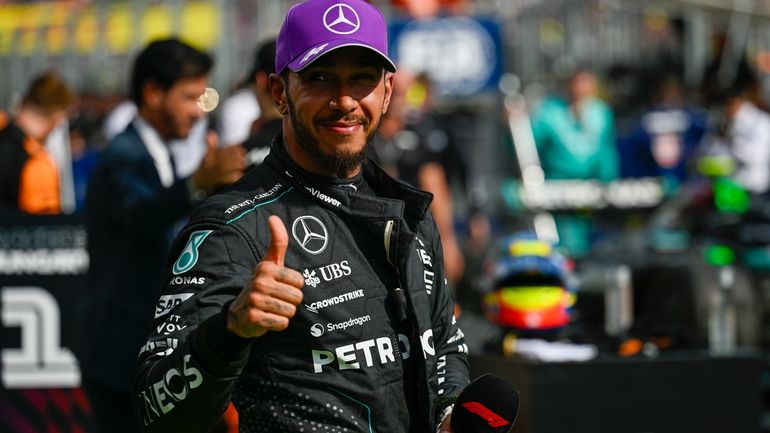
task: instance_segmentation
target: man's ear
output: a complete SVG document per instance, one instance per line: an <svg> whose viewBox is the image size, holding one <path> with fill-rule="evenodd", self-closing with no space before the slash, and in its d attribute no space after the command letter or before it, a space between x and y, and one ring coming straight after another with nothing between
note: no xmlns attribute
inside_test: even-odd
<svg viewBox="0 0 770 433"><path fill-rule="evenodd" d="M269 77L269 86L271 95L274 103L278 111L283 115L288 114L288 108L286 90L286 85L283 78L277 74L271 73Z"/></svg>
<svg viewBox="0 0 770 433"><path fill-rule="evenodd" d="M261 71L255 74L253 83L260 91L264 91L265 89L269 90L270 83L269 74Z"/></svg>
<svg viewBox="0 0 770 433"><path fill-rule="evenodd" d="M148 82L143 85L142 91L142 99L147 107L154 110L160 108L162 104L165 91L159 86L153 82Z"/></svg>
<svg viewBox="0 0 770 433"><path fill-rule="evenodd" d="M393 91L393 87L394 73L389 72L385 72L384 82L385 86L385 93L383 106L382 113L383 114L387 113L390 103Z"/></svg>

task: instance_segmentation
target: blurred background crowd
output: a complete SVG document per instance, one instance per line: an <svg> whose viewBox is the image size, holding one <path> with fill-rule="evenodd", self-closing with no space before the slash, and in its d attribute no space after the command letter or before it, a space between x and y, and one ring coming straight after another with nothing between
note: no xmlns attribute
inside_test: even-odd
<svg viewBox="0 0 770 433"><path fill-rule="evenodd" d="M371 156L393 175L435 193L433 209L442 235L447 272L472 351L509 357L522 354L540 360L586 360L605 355L654 358L670 350L702 350L718 356L749 350L763 358L769 343L766 320L770 298L770 0L374 0L389 18L391 54L399 65L392 106L371 146ZM207 136L214 130L220 147L243 146L246 165L260 164L280 119L264 89L274 51L266 50L292 0L0 1L0 125L38 125L48 156L36 158L36 165L19 174L3 166L15 157L0 150L0 176L4 205L35 214L86 214L86 190L103 151L137 114L128 87L130 66L137 52L155 39L177 37L214 58L208 84L223 98L218 108L200 119L188 137L170 144L173 168L181 178L195 174L208 154ZM59 197L24 201L17 193L22 175L40 179L58 175ZM45 127L41 125L30 105L50 114Z"/></svg>

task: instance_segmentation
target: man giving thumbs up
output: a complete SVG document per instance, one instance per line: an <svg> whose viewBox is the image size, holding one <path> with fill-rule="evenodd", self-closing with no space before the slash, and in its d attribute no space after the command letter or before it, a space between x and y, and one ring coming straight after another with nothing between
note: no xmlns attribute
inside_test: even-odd
<svg viewBox="0 0 770 433"><path fill-rule="evenodd" d="M262 336L268 331L282 331L288 327L290 318L296 313L296 309L303 297L301 289L305 283L301 274L295 270L284 267L284 257L289 243L287 230L278 216L269 216L268 221L271 237L270 245L262 261L255 268L250 281L231 305L228 311L228 331L245 338Z"/></svg>
<svg viewBox="0 0 770 433"><path fill-rule="evenodd" d="M290 8L277 39L276 73L270 76L271 97L283 118L282 133L276 136L264 162L200 206L173 245L149 338L139 350L139 364L134 387L134 402L142 429L147 432L207 432L231 400L239 412L240 432L402 433L448 431L452 404L468 381L467 346L453 319L453 302L445 279L440 238L429 207L432 196L391 178L365 157L366 148L391 100L394 65L388 57L386 23L380 11L364 0L308 0Z"/></svg>

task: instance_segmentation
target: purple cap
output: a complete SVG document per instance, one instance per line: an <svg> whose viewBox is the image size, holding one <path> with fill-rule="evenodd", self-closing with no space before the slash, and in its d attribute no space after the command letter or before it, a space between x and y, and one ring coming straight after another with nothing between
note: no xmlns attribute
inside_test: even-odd
<svg viewBox="0 0 770 433"><path fill-rule="evenodd" d="M385 19L380 10L363 0L309 0L290 7L277 37L275 65L276 73L281 74L286 67L295 72L301 70L323 55L338 48L349 46L358 46L367 48L379 54L385 61L386 70L395 71L397 67L388 56L387 27Z"/></svg>

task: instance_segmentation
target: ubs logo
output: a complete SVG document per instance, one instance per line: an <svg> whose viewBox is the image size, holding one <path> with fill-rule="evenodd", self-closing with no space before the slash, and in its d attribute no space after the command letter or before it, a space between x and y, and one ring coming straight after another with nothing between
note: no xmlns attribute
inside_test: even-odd
<svg viewBox="0 0 770 433"><path fill-rule="evenodd" d="M360 27L360 19L356 11L349 5L343 3L339 3L332 6L325 11L323 18L323 22L326 29L336 34L345 35L356 32Z"/></svg>
<svg viewBox="0 0 770 433"><path fill-rule="evenodd" d="M292 233L294 238L305 251L311 254L316 255L324 251L328 242L328 233L324 224L318 218L307 215L295 219L292 225Z"/></svg>

